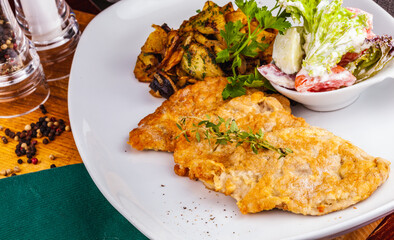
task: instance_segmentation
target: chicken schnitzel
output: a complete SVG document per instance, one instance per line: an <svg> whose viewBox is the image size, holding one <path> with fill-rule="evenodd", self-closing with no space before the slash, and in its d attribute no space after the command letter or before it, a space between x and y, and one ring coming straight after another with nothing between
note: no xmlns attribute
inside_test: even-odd
<svg viewBox="0 0 394 240"><path fill-rule="evenodd" d="M129 135L129 144L138 150L150 149L158 151L164 151L173 152L175 147L175 138L181 131L175 126L181 117L188 117L201 118L208 114L210 114L227 102L236 102L235 99L225 101L222 97L222 92L227 83L227 79L223 77L207 77L204 81L200 81L193 85L190 85L178 91L161 105L155 112L142 119L139 123L137 128L133 129ZM273 95L278 100L278 104L282 105L283 111L290 112L290 103L286 98L278 94ZM234 107L233 112L243 109L244 114L247 114L244 104L238 110ZM251 89L247 91L247 96L258 90ZM231 108L232 104L227 106Z"/></svg>
<svg viewBox="0 0 394 240"><path fill-rule="evenodd" d="M237 200L237 204L243 214L254 213L277 208L306 215L321 215L346 208L369 197L388 177L390 163L382 158L374 158L350 143L321 128L305 126L301 127L289 127L265 133L265 139L275 146L291 148L292 152L285 157L279 158L279 153L271 150L261 150L256 155L246 143L238 147L234 144L220 145L213 151L207 141L198 142L194 139L189 142L183 139L178 142L174 154L174 159L176 164L175 171L179 175L188 176L192 179L197 179L203 182L207 188L229 195Z"/></svg>
<svg viewBox="0 0 394 240"><path fill-rule="evenodd" d="M207 188L229 195L236 199L242 213L252 213L277 208L307 215L320 215L345 208L369 197L388 177L390 163L385 159L372 157L349 142L338 137L326 130L308 125L304 120L291 114L289 101L280 95L271 95L255 90L248 90L246 95L229 100L223 101L221 93L227 82L225 78L209 78L178 91L161 105L157 110L140 121L137 128L130 132L129 143L138 150L149 149L174 152L175 170L176 174L202 181ZM191 129L207 115L215 118L233 119L239 128L245 131L257 132L261 130L264 134L264 139L277 148L290 148L292 152L282 157L279 152L268 149L261 149L256 153L248 143L237 144L231 143L218 145L214 149L207 140L199 140L191 135L191 131L185 131L190 137L184 138L177 124L181 118L185 119L184 129Z"/></svg>

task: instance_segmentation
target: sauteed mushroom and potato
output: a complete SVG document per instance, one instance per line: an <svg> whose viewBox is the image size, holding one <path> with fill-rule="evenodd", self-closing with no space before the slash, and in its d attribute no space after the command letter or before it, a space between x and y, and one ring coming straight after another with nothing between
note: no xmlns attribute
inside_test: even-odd
<svg viewBox="0 0 394 240"><path fill-rule="evenodd" d="M220 33L225 30L226 23L240 21L244 26L241 31L248 32L247 18L241 10L234 10L233 6L231 2L221 7L211 1L207 1L201 11L182 23L178 30L171 29L167 24L160 25L151 25L155 29L150 34L142 47L135 66L134 71L135 77L142 82L150 82L150 92L153 96L168 98L176 91L188 85L202 80L206 77L228 76L232 76L231 63L217 63L215 59L218 53L227 47L226 43ZM261 32L257 40L261 43L266 43L269 47L260 51L255 58L243 57L241 67L236 68L239 74L248 74L254 72L255 67L264 64L271 62L272 56L273 43L278 31L273 29L268 29ZM257 25L252 22L250 31L253 31L253 26Z"/></svg>

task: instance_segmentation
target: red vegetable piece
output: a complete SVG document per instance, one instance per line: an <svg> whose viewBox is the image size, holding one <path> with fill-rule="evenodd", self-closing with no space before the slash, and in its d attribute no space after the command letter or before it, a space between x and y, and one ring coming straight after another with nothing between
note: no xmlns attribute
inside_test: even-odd
<svg viewBox="0 0 394 240"><path fill-rule="evenodd" d="M344 67L349 63L354 61L362 55L362 53L353 53L349 52L347 53L343 56L341 60L338 64L340 66Z"/></svg>
<svg viewBox="0 0 394 240"><path fill-rule="evenodd" d="M321 92L334 90L343 87L353 85L356 80L356 77L352 75L349 71L340 66L337 66L331 69L332 72L328 76L324 77L313 77L309 76L306 70L302 69L297 75L295 81L295 87L298 92Z"/></svg>
<svg viewBox="0 0 394 240"><path fill-rule="evenodd" d="M271 82L283 87L290 89L294 89L294 86L295 74L290 75L283 72L274 64L270 63L271 64L264 65L257 68L261 75L263 76Z"/></svg>
<svg viewBox="0 0 394 240"><path fill-rule="evenodd" d="M367 19L367 23L368 25L365 29L365 30L367 34L367 39L371 39L375 37L376 35L372 32L373 26L373 15L360 9L356 8L352 8L348 7L349 8L345 8L356 15L353 16L356 17L357 15L362 14L366 15Z"/></svg>

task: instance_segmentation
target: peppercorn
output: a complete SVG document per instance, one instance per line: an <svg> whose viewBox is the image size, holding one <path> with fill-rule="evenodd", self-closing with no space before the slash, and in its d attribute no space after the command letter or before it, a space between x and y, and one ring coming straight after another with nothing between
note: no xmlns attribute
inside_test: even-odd
<svg viewBox="0 0 394 240"><path fill-rule="evenodd" d="M15 152L15 154L19 157L23 155L20 150L21 149L16 149Z"/></svg>
<svg viewBox="0 0 394 240"><path fill-rule="evenodd" d="M32 130L31 135L32 138L35 138L37 135L37 131L36 130Z"/></svg>
<svg viewBox="0 0 394 240"><path fill-rule="evenodd" d="M32 163L32 159L30 157L27 161L27 163L30 163L28 164Z"/></svg>
<svg viewBox="0 0 394 240"><path fill-rule="evenodd" d="M31 158L32 163L36 165L38 163L38 159L36 158Z"/></svg>
<svg viewBox="0 0 394 240"><path fill-rule="evenodd" d="M68 124L65 128L65 131L71 131L71 129L69 125Z"/></svg>
<svg viewBox="0 0 394 240"><path fill-rule="evenodd" d="M30 125L26 125L24 129L27 131L30 131L31 130L31 126Z"/></svg>
<svg viewBox="0 0 394 240"><path fill-rule="evenodd" d="M10 138L14 138L15 137L15 133L11 131L10 130L9 136Z"/></svg>
<svg viewBox="0 0 394 240"><path fill-rule="evenodd" d="M55 139L55 135L51 134L53 135L48 136L48 138L50 141L54 141Z"/></svg>
<svg viewBox="0 0 394 240"><path fill-rule="evenodd" d="M35 155L31 152L27 152L26 155L26 157L31 158Z"/></svg>
<svg viewBox="0 0 394 240"><path fill-rule="evenodd" d="M49 157L50 160L55 160L57 158L52 154L50 154Z"/></svg>
<svg viewBox="0 0 394 240"><path fill-rule="evenodd" d="M16 135L14 138L15 141L19 141L19 136Z"/></svg>
<svg viewBox="0 0 394 240"><path fill-rule="evenodd" d="M17 174L16 173L12 173L11 176L16 176Z"/></svg>
<svg viewBox="0 0 394 240"><path fill-rule="evenodd" d="M51 164L50 167L51 168L56 168L56 165L55 164Z"/></svg>
<svg viewBox="0 0 394 240"><path fill-rule="evenodd" d="M3 131L4 127L0 125L0 131Z"/></svg>
<svg viewBox="0 0 394 240"><path fill-rule="evenodd" d="M21 147L26 150L27 148L27 144L25 142L21 144Z"/></svg>
<svg viewBox="0 0 394 240"><path fill-rule="evenodd" d="M20 138L25 138L27 135L25 131L22 131L20 135Z"/></svg>
<svg viewBox="0 0 394 240"><path fill-rule="evenodd" d="M48 144L49 142L50 141L46 138L41 142L44 144Z"/></svg>
<svg viewBox="0 0 394 240"><path fill-rule="evenodd" d="M1 138L4 144L7 144L8 143L8 139L4 136Z"/></svg>
<svg viewBox="0 0 394 240"><path fill-rule="evenodd" d="M53 122L49 121L47 125L48 127L52 127L53 126Z"/></svg>
<svg viewBox="0 0 394 240"><path fill-rule="evenodd" d="M22 164L23 162L23 160L21 159L19 159L17 160L18 164Z"/></svg>
<svg viewBox="0 0 394 240"><path fill-rule="evenodd" d="M44 105L42 103L39 107L42 113L45 114L47 113L47 111Z"/></svg>
<svg viewBox="0 0 394 240"><path fill-rule="evenodd" d="M10 130L11 129L7 128L5 130L5 135L8 136L10 132Z"/></svg>
<svg viewBox="0 0 394 240"><path fill-rule="evenodd" d="M19 167L17 166L15 166L13 170L15 171L13 172L20 172L21 171Z"/></svg>

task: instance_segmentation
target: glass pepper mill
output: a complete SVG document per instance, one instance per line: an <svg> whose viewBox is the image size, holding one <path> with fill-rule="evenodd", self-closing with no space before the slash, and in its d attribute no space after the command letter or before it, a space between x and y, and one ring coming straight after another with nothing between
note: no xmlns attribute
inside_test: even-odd
<svg viewBox="0 0 394 240"><path fill-rule="evenodd" d="M73 12L65 0L14 0L15 6L16 19L27 37L30 38L36 47L48 82L68 78L74 53L80 37L80 32L78 23ZM61 72L55 72L55 69L61 69Z"/></svg>
<svg viewBox="0 0 394 240"><path fill-rule="evenodd" d="M48 99L50 93L40 61L39 57L34 46L24 34L18 24L10 6L8 0L0 0L0 90L0 118L9 118L23 115L36 109Z"/></svg>

